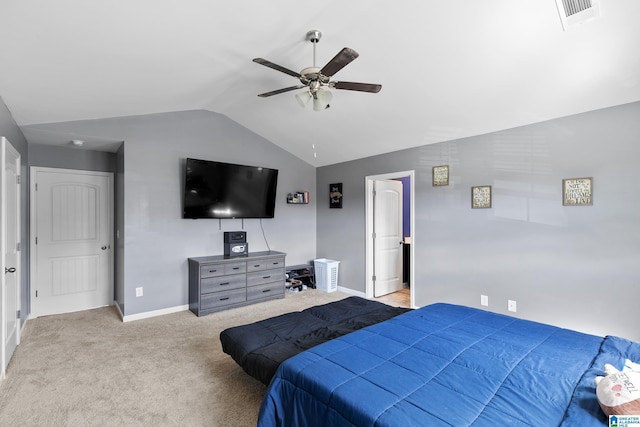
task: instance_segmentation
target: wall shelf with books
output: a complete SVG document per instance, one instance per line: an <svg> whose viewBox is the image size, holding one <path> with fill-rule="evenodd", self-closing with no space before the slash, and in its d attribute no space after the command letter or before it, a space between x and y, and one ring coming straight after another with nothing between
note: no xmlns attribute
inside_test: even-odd
<svg viewBox="0 0 640 427"><path fill-rule="evenodd" d="M309 191L304 190L302 191L298 191L290 193L287 194L287 203L290 204L309 204L310 202L310 198Z"/></svg>

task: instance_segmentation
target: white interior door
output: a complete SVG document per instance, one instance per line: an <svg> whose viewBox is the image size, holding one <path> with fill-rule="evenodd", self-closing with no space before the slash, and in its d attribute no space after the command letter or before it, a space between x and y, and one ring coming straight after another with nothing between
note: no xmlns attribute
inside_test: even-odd
<svg viewBox="0 0 640 427"><path fill-rule="evenodd" d="M401 290L402 286L402 259L403 255L402 246L402 220L403 216L402 193L402 182L390 180L376 180L374 184L373 220L374 244L374 296L377 297Z"/></svg>
<svg viewBox="0 0 640 427"><path fill-rule="evenodd" d="M2 172L0 176L1 202L0 218L2 234L1 244L3 273L1 283L2 289L0 307L2 322L2 349L0 377L4 377L7 366L20 340L20 321L17 313L20 308L20 193L19 189L20 155L5 137L1 137Z"/></svg>
<svg viewBox="0 0 640 427"><path fill-rule="evenodd" d="M112 259L112 222L113 176L108 173L45 168L32 168L32 232L33 240L32 247L31 314L35 317L83 310L108 305L113 302Z"/></svg>

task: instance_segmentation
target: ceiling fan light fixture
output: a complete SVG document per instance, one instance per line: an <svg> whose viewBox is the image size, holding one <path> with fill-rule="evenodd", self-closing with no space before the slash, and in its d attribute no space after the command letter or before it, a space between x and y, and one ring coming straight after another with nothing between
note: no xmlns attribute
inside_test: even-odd
<svg viewBox="0 0 640 427"><path fill-rule="evenodd" d="M311 93L307 90L304 91L299 93L295 95L295 97L300 107L304 108L312 97Z"/></svg>
<svg viewBox="0 0 640 427"><path fill-rule="evenodd" d="M319 88L315 93L315 96L313 96L313 107L314 111L322 111L328 108L330 103L332 99L332 92L328 90Z"/></svg>

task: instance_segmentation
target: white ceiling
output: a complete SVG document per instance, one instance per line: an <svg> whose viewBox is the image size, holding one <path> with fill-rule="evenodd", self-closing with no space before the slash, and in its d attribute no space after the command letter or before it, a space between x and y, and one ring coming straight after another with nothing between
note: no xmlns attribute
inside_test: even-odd
<svg viewBox="0 0 640 427"><path fill-rule="evenodd" d="M0 94L30 143L68 144L70 139L87 139L89 148L108 149L113 141L98 140L90 135L76 134L70 125L63 134L42 124L90 119L198 109L220 112L311 164L321 166L387 152L489 132L640 100L640 0L600 0L600 18L563 30L555 0L396 0L326 0L318 3L289 0L258 1L172 0L28 0L1 0L0 5ZM383 84L379 94L334 90L330 109L320 112L300 108L291 92L261 99L255 95L299 83L292 77L250 61L259 56L295 71L313 65L313 46L304 37L313 28L324 33L317 47L317 66L323 66L344 46L357 50L361 56L335 75L335 80Z"/></svg>

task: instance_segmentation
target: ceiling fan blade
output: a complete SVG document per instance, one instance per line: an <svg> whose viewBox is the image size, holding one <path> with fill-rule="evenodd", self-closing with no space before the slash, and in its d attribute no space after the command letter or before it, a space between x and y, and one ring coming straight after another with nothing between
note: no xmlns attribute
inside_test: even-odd
<svg viewBox="0 0 640 427"><path fill-rule="evenodd" d="M343 68L359 56L359 54L354 50L350 48L345 47L330 61L320 70L320 73L325 76L330 77L334 75Z"/></svg>
<svg viewBox="0 0 640 427"><path fill-rule="evenodd" d="M378 93L381 89L383 85L377 84L364 83L350 82L332 82L329 87L334 87L335 89L339 89L357 91L367 92L374 93Z"/></svg>
<svg viewBox="0 0 640 427"><path fill-rule="evenodd" d="M300 78L301 76L299 73L286 68L276 64L272 62L262 58L254 58L253 61L254 62L268 67L292 76L295 77Z"/></svg>
<svg viewBox="0 0 640 427"><path fill-rule="evenodd" d="M267 97L294 90L303 88L307 87L304 85L296 85L298 86L294 86L280 89L265 93L260 94L257 96L262 97Z"/></svg>

